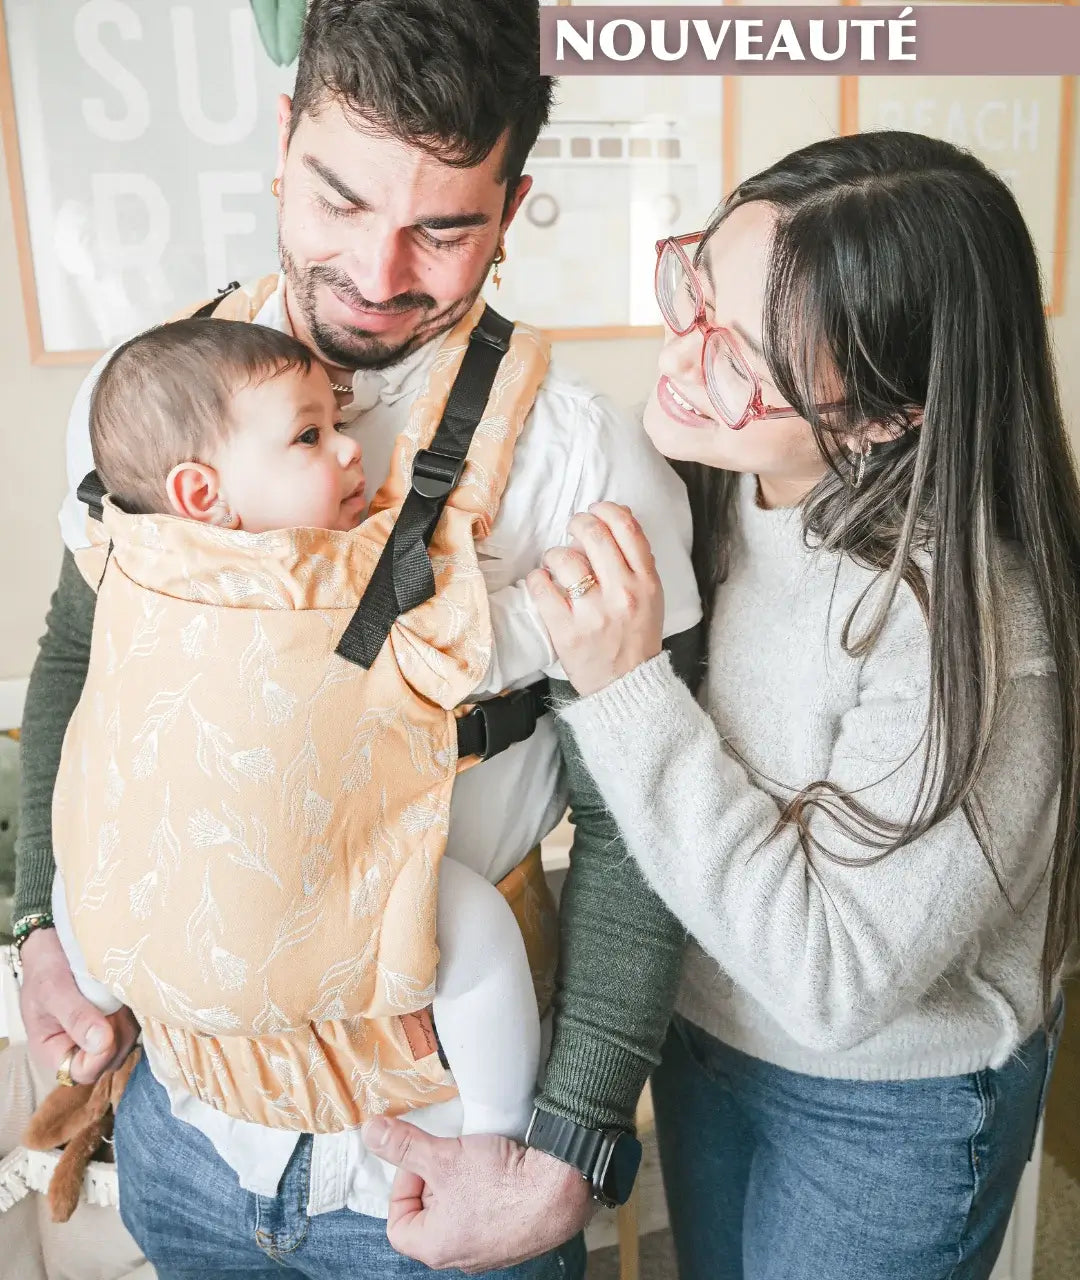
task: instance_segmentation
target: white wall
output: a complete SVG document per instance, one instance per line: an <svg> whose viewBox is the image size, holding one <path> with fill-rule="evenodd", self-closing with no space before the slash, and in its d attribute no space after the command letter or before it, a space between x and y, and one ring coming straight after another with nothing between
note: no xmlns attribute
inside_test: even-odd
<svg viewBox="0 0 1080 1280"><path fill-rule="evenodd" d="M57 573L61 550L55 515L65 489L64 436L68 408L85 370L77 366L37 367L30 364L6 182L0 200L0 537L3 602L0 606L0 681L24 678L31 668L47 604ZM651 386L658 342L646 339L561 343L556 351L619 403L629 407L643 400ZM1080 337L1080 157L1074 157L1071 209L1071 255L1065 313L1054 325L1065 406L1076 438L1080 417L1080 361L1076 360Z"/></svg>

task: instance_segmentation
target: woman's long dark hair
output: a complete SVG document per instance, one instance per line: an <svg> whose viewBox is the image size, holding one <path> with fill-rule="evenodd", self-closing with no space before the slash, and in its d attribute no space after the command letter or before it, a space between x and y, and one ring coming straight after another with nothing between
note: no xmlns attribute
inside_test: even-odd
<svg viewBox="0 0 1080 1280"><path fill-rule="evenodd" d="M846 622L845 645L856 655L873 648L900 584L912 587L926 614L930 641L930 701L920 802L907 824L889 824L824 779L803 789L786 807L780 824L796 824L805 850L832 856L810 835L809 814L820 809L883 858L960 807L996 876L995 857L980 817L976 788L997 722L1004 679L1001 538L1019 545L1037 587L1057 671L1062 746L1060 807L1049 875L1049 910L1041 972L1044 1005L1080 921L1080 490L1059 404L1035 250L1008 186L969 153L923 135L886 131L826 140L797 151L739 186L710 222L706 237L740 204L765 201L779 212L767 276L763 335L768 364L780 393L810 422L829 469L803 505L806 537L876 570L885 590L876 591L854 637L856 608ZM738 476L698 464L679 464L689 489L695 522L695 567L707 609L726 575ZM854 458L839 442L864 439L869 423L887 424L895 441L870 451L861 483L852 485ZM815 411L826 363L839 374L846 411L825 420ZM922 552L932 566L929 586L919 568Z"/></svg>

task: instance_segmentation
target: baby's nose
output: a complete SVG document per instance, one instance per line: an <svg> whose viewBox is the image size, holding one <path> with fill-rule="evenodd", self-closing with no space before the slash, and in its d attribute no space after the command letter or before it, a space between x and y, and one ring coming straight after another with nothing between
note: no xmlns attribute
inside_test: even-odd
<svg viewBox="0 0 1080 1280"><path fill-rule="evenodd" d="M342 466L346 468L351 467L360 460L361 450L358 442L343 433L338 435L338 445L339 459Z"/></svg>

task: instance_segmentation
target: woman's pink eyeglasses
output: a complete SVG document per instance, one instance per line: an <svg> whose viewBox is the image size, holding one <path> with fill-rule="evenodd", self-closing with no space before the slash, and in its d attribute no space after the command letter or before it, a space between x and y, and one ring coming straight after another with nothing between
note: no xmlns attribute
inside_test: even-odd
<svg viewBox="0 0 1080 1280"><path fill-rule="evenodd" d="M801 416L793 406L772 406L765 404L758 376L741 351L737 338L730 330L707 323L703 286L683 247L699 242L703 233L698 232L658 241L656 247L655 294L666 325L676 336L685 336L697 327L702 333L702 376L711 404L728 427L736 431L755 420ZM843 408L842 401L815 405L819 412Z"/></svg>

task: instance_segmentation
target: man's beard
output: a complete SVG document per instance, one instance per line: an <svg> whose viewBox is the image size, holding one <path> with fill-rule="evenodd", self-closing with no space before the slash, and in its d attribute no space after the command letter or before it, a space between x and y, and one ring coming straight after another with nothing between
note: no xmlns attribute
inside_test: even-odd
<svg viewBox="0 0 1080 1280"><path fill-rule="evenodd" d="M301 269L279 238L279 256L289 287L290 305L298 311L319 354L327 362L338 367L378 369L394 364L436 336L448 330L469 310L482 288L486 271L471 293L438 311L436 300L429 295L417 292L405 293L383 303L373 303L363 298L346 274L320 263ZM423 314L411 335L396 345L361 327L328 324L318 316L316 295L319 285L329 286L346 302L372 312L392 315L416 309Z"/></svg>

